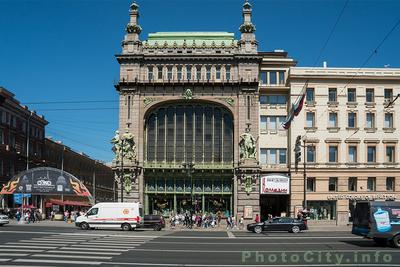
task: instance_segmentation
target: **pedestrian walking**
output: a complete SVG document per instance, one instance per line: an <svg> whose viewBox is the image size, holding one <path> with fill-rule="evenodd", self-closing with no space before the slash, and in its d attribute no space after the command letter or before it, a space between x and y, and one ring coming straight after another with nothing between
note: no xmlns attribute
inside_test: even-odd
<svg viewBox="0 0 400 267"><path fill-rule="evenodd" d="M260 219L259 214L256 214L255 221L255 223L259 223L260 221Z"/></svg>

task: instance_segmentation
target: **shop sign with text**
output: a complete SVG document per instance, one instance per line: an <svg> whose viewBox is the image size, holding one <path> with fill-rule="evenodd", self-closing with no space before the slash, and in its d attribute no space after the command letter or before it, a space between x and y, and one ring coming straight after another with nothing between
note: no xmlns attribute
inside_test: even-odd
<svg viewBox="0 0 400 267"><path fill-rule="evenodd" d="M260 194L289 194L290 188L290 179L288 176L282 175L266 175L268 176L263 176L261 177L260 186Z"/></svg>

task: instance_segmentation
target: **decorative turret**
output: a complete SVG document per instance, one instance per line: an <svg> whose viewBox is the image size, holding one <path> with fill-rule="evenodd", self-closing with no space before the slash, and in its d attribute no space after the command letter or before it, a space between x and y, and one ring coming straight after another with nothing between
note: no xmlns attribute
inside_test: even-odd
<svg viewBox="0 0 400 267"><path fill-rule="evenodd" d="M138 8L139 10L139 5L135 2L133 2L130 7L129 12L130 16L130 20L126 27L126 33L125 38L122 45L123 47L123 52L127 53L138 52L140 51L141 47L142 44L140 40L140 36L139 36L142 30L141 26L138 23L139 13Z"/></svg>
<svg viewBox="0 0 400 267"><path fill-rule="evenodd" d="M240 33L241 31L240 47L241 51L247 53L256 53L257 51L257 41L256 41L254 32L256 31L255 25L253 24L251 20L252 10L252 6L249 2L248 0L245 0L245 2L243 5L243 12L242 10L243 18L243 24L239 27Z"/></svg>

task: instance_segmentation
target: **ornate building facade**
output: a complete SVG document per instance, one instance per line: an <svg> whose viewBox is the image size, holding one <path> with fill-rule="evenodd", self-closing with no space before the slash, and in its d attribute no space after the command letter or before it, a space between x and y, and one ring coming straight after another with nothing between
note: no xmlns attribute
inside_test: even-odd
<svg viewBox="0 0 400 267"><path fill-rule="evenodd" d="M370 69L296 68L297 62L282 50L259 52L252 18L252 6L246 0L242 8L243 22L239 28L241 37L236 40L233 32L151 32L145 41L140 36L142 29L138 22L139 6L133 3L130 8L130 18L122 45L122 53L116 56L120 66L120 80L115 86L120 97L119 132L113 142L115 151L135 151L125 160L123 156L113 162L116 177L128 190L117 190L124 201L139 201L144 204L146 213L159 213L168 215L172 212L200 211L205 212L223 212L250 221L259 213L262 219L270 215L276 216L295 215L299 209L308 208L312 214L312 219L348 223L354 200L390 193L391 199L400 197L397 193L400 177L396 178L399 159L396 145L400 137L395 125L395 108L385 108L382 99L392 97L400 92L399 69ZM295 167L293 150L298 135L305 139L306 175ZM292 104L305 92L307 102L288 130L280 125L287 119ZM124 149L123 135L132 136L133 144ZM356 158L356 164L348 163ZM369 127L361 126L365 121Z"/></svg>

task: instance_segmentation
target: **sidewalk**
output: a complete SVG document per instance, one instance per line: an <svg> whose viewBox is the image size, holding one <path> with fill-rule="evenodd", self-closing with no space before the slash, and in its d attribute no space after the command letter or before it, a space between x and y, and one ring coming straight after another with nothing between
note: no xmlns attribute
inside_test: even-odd
<svg viewBox="0 0 400 267"><path fill-rule="evenodd" d="M224 232L228 231L239 232L247 232L247 229L240 230L237 228L230 230L226 230L226 224L224 223L218 227L212 228L204 228L194 227L190 229L180 225L172 229L168 223L164 229L164 230L173 232L186 231L190 232L191 231L202 232L200 231L207 232ZM22 227L27 226L50 227L55 227L74 228L76 227L74 223L67 223L63 221L54 221L46 220L38 222L27 224L20 224L15 220L11 220L9 225ZM351 232L351 225L340 226L332 225L325 225L311 224L313 225L308 225L309 229L307 230L310 232Z"/></svg>

